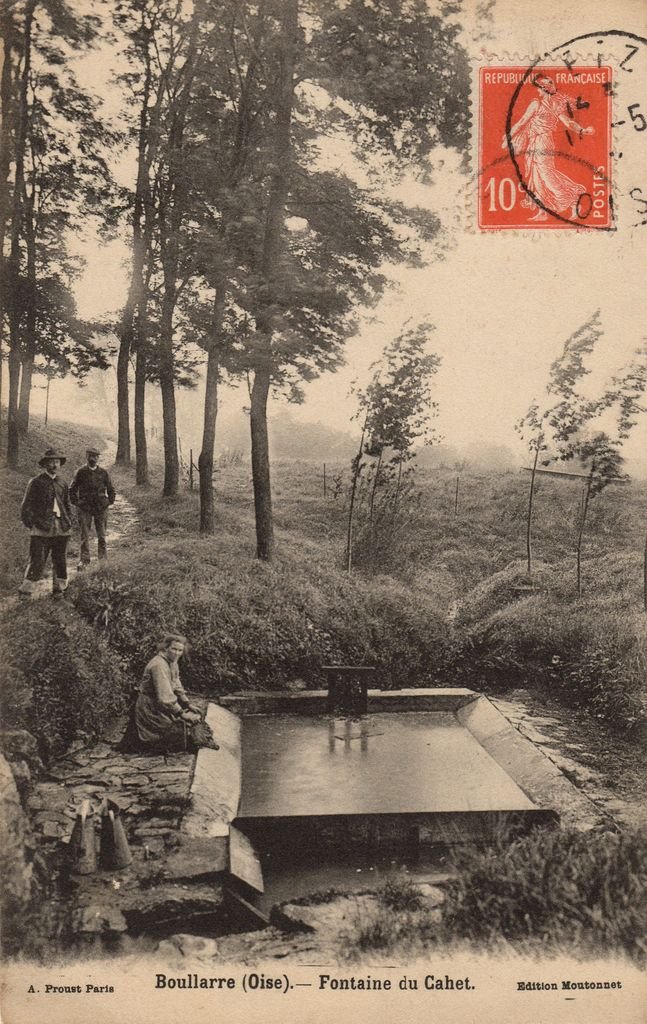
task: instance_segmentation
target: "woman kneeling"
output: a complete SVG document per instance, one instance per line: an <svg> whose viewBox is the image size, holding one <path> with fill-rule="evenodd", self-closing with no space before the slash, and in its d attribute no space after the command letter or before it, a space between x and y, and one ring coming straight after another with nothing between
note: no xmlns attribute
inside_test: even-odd
<svg viewBox="0 0 647 1024"><path fill-rule="evenodd" d="M139 693L133 708L128 728L120 746L122 750L143 750L163 753L195 750L201 747L218 748L209 726L201 720L200 709L191 704L180 680L178 661L185 651L187 639L177 634L169 634L164 638L163 649L146 665Z"/></svg>

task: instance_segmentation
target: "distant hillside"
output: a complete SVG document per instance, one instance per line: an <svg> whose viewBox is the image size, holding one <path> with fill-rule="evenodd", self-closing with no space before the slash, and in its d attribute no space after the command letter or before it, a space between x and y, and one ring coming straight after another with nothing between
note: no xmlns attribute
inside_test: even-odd
<svg viewBox="0 0 647 1024"><path fill-rule="evenodd" d="M416 462L420 467L429 468L446 468L451 469L460 466L473 471L503 472L518 469L520 464L519 459L511 449L506 446L482 442L474 442L466 446L458 447L446 444L440 444L422 448L416 455Z"/></svg>
<svg viewBox="0 0 647 1024"><path fill-rule="evenodd" d="M270 443L272 455L280 459L290 458L307 461L336 462L350 460L356 451L357 441L349 434L329 427L321 423L302 422L294 418L287 409L269 418ZM217 449L221 452L225 449L241 451L246 459L249 455L250 443L249 419L244 413L233 412L220 415L217 426Z"/></svg>

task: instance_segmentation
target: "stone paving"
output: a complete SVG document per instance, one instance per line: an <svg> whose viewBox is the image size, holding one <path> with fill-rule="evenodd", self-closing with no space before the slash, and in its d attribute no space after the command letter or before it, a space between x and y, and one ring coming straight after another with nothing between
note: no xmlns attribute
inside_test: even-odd
<svg viewBox="0 0 647 1024"><path fill-rule="evenodd" d="M104 798L110 795L119 805L129 841L135 845L149 848L146 856L160 854L177 829L188 798L195 757L189 754L151 755L118 753L110 743L101 742L94 747L77 749L49 766L43 779L35 784L28 805L35 830L45 838L69 841L77 812L83 800L90 800L97 821L99 808Z"/></svg>
<svg viewBox="0 0 647 1024"><path fill-rule="evenodd" d="M157 921L198 911L213 911L222 901L218 890L211 887L190 891L164 875L163 864L177 845L180 822L188 803L196 757L186 753L166 755L123 754L114 749L127 723L119 722L110 738L90 747L78 746L50 765L32 788L27 803L34 839L57 867L61 882L51 902L59 906L67 927L76 935L114 936L133 927L143 929ZM90 803L97 852L100 846L101 805L106 797L116 802L134 861L126 869L77 874L68 845L76 817L84 800Z"/></svg>
<svg viewBox="0 0 647 1024"><path fill-rule="evenodd" d="M584 737L578 730L577 716L562 707L541 702L530 692L522 689L511 693L507 699L491 698L492 702L525 737L531 740L600 811L618 824L630 827L647 825L647 807L644 800L644 779L637 780L640 784L632 791L632 775L628 766L618 762L615 783L611 781L607 751L591 749L590 736ZM609 740L617 755L623 746L619 737ZM624 761L630 757L625 750Z"/></svg>

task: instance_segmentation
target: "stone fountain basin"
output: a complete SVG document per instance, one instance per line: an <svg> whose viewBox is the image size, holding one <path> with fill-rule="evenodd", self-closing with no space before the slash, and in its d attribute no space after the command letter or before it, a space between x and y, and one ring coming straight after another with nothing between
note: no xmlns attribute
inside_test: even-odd
<svg viewBox="0 0 647 1024"><path fill-rule="evenodd" d="M305 691L297 693L231 695L208 707L207 718L222 748L218 751L203 750L198 753L189 809L182 824L182 842L211 839L218 848L228 846L229 872L256 893L263 890L261 867L255 851L282 839L287 849L299 841L344 847L355 842L380 846L403 843L426 845L490 840L503 827L518 831L534 825L564 820L572 827L588 829L600 820L595 807L532 742L520 734L486 697L463 687L368 692L368 714L354 718L327 714L327 691Z"/></svg>

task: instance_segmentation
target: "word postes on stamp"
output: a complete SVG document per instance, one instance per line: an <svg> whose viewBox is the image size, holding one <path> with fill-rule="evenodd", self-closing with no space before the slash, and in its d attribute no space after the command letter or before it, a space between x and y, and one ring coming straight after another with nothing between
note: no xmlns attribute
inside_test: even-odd
<svg viewBox="0 0 647 1024"><path fill-rule="evenodd" d="M525 229L588 228L609 229L613 228L613 204L611 196L611 132L612 72L610 67L561 66L528 69L521 66L481 68L479 86L479 134L478 223L481 229Z"/></svg>

